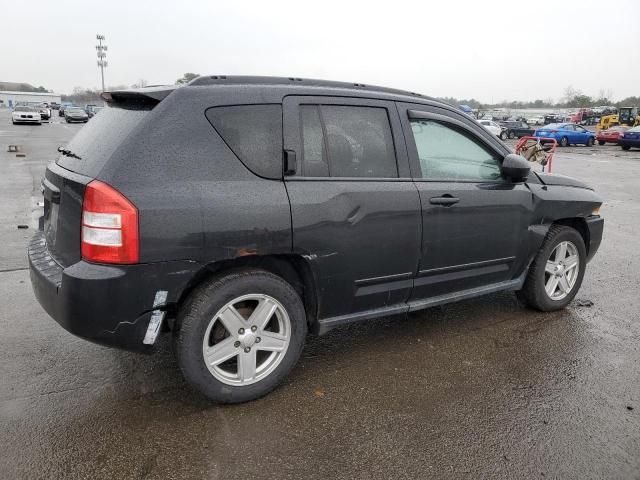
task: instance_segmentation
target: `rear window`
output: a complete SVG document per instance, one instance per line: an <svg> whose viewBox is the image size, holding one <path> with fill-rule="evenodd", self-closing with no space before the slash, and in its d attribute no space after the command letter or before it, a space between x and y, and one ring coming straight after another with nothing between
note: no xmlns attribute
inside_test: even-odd
<svg viewBox="0 0 640 480"><path fill-rule="evenodd" d="M206 112L206 117L225 142L247 168L257 175L268 178L277 179L282 178L282 107L278 104L263 104L259 105L244 105L217 107L209 108Z"/></svg>
<svg viewBox="0 0 640 480"><path fill-rule="evenodd" d="M82 128L65 148L81 159L70 156L61 155L56 162L62 167L80 174L95 178L108 160L118 147L149 112L149 109L139 109L116 107L106 107L99 115L94 117Z"/></svg>

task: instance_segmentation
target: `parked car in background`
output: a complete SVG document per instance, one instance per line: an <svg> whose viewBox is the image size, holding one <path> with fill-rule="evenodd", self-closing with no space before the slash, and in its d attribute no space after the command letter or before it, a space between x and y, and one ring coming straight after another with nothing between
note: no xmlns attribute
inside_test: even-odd
<svg viewBox="0 0 640 480"><path fill-rule="evenodd" d="M58 110L58 114L60 117L64 117L64 113L66 109L72 107L76 107L73 103L67 102L63 102L60 106Z"/></svg>
<svg viewBox="0 0 640 480"><path fill-rule="evenodd" d="M12 122L15 126L15 124L24 123L28 123L41 124L41 116L37 108L30 106L22 105L18 105L13 109L12 114Z"/></svg>
<svg viewBox="0 0 640 480"><path fill-rule="evenodd" d="M60 104L57 103L57 102L53 102L50 104L50 108L56 110L58 110L60 108Z"/></svg>
<svg viewBox="0 0 640 480"><path fill-rule="evenodd" d="M499 123L506 131L507 138L511 139L516 138L520 138L524 136L531 136L534 134L535 130L530 127L526 122L518 121L508 121Z"/></svg>
<svg viewBox="0 0 640 480"><path fill-rule="evenodd" d="M593 109L587 108L582 108L577 112L573 113L569 115L571 122L583 125L594 125L597 123L600 116Z"/></svg>
<svg viewBox="0 0 640 480"><path fill-rule="evenodd" d="M91 118L96 115L99 111L103 109L105 107L93 106L92 108L87 111L88 117Z"/></svg>
<svg viewBox="0 0 640 480"><path fill-rule="evenodd" d="M631 128L624 132L619 135L618 143L623 150L628 150L631 148L640 148L640 126L635 127Z"/></svg>
<svg viewBox="0 0 640 480"><path fill-rule="evenodd" d="M78 122L87 122L89 118L85 110L79 107L67 107L64 112L64 116L67 123Z"/></svg>
<svg viewBox="0 0 640 480"><path fill-rule="evenodd" d="M203 76L184 87L167 86L104 93L110 105L85 126L47 167L43 183L44 217L27 250L34 294L46 311L68 331L97 343L151 353L161 332L171 332L177 363L188 383L216 402L235 403L260 398L284 381L302 353L307 331L323 334L336 326L414 311L499 291L517 291L522 302L543 312L565 308L578 293L588 262L600 247L604 221L598 212L603 200L587 185L569 177L539 173L473 119L451 105L408 92L349 83L299 79Z"/></svg>
<svg viewBox="0 0 640 480"><path fill-rule="evenodd" d="M526 122L530 125L543 125L544 123L544 117L542 116L531 116L526 119Z"/></svg>
<svg viewBox="0 0 640 480"><path fill-rule="evenodd" d="M596 135L596 139L600 145L604 145L607 143L612 143L617 144L621 134L629 129L629 127L617 125L608 129L598 131Z"/></svg>
<svg viewBox="0 0 640 480"><path fill-rule="evenodd" d="M494 135L503 140L507 138L506 130L497 123L493 121L483 118L478 121L482 126Z"/></svg>
<svg viewBox="0 0 640 480"><path fill-rule="evenodd" d="M571 123L560 123L556 124L551 124L547 125L542 128L535 131L534 136L537 137L554 138L560 146L565 147L574 144L583 144L587 146L592 146L595 141L595 134L578 125Z"/></svg>
<svg viewBox="0 0 640 480"><path fill-rule="evenodd" d="M51 116L51 109L45 104L44 104L37 107L40 114L42 120L49 120Z"/></svg>

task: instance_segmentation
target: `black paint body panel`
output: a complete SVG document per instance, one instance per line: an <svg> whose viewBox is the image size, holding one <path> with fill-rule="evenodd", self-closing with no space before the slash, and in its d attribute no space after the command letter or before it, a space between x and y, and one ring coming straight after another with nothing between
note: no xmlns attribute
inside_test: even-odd
<svg viewBox="0 0 640 480"><path fill-rule="evenodd" d="M589 234L589 259L596 252L602 236L602 219L590 215L603 201L581 182L561 176L532 174L526 184L502 180L484 183L413 180L418 169L406 117L408 110L427 110L460 123L499 158L511 153L508 147L468 117L447 104L407 92L336 83L254 79L239 81L209 77L186 87L114 93L108 100L158 102L116 149L96 177L123 193L139 210L140 264L128 266L95 265L80 260L80 216L85 185L92 179L51 164L46 172L45 198L58 199L56 238L38 232L29 253L33 288L40 303L65 329L93 341L135 350L147 349L141 345L156 291L168 290L167 309L178 307L186 292L210 269L248 257L296 258L309 267L311 278L307 285L314 289L315 309L309 316L319 332L341 323L412 310L498 290L520 288L528 267L553 222L568 219L585 220ZM253 173L236 157L206 118L205 111L210 107L269 103L283 105L283 149L300 151L299 106L301 97L306 102L378 106L387 108L393 134L399 177L392 179L350 178L303 178L295 175L269 180ZM430 205L429 198L457 194L460 203L450 206Z"/></svg>

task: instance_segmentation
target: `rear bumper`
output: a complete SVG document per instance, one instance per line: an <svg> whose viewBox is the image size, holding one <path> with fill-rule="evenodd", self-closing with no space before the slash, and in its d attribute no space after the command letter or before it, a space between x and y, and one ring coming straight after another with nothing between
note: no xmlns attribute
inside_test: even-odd
<svg viewBox="0 0 640 480"><path fill-rule="evenodd" d="M70 333L99 344L140 352L150 352L154 347L143 343L153 310L167 310L177 303L185 289L199 268L199 264L189 261L176 261L147 264L116 266L93 264L82 261L63 269L48 253L44 234L38 231L31 241L28 250L31 282L36 298L48 314ZM167 299L163 304L153 306L158 291L167 291Z"/></svg>
<svg viewBox="0 0 640 480"><path fill-rule="evenodd" d="M597 251L601 243L602 239L604 223L604 219L599 216L591 216L586 218L586 221L589 232L589 244L587 247L587 261L589 261L593 258Z"/></svg>
<svg viewBox="0 0 640 480"><path fill-rule="evenodd" d="M622 146L626 146L636 148L640 148L640 139L626 139L623 137L618 140L618 145Z"/></svg>

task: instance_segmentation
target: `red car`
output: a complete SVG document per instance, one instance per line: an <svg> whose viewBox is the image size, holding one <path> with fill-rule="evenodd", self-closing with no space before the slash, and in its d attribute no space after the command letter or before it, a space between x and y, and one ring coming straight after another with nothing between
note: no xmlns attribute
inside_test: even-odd
<svg viewBox="0 0 640 480"><path fill-rule="evenodd" d="M605 143L612 143L617 144L621 133L625 132L630 127L622 126L614 126L608 129L599 131L596 136L596 141L597 139L599 145L605 145Z"/></svg>

